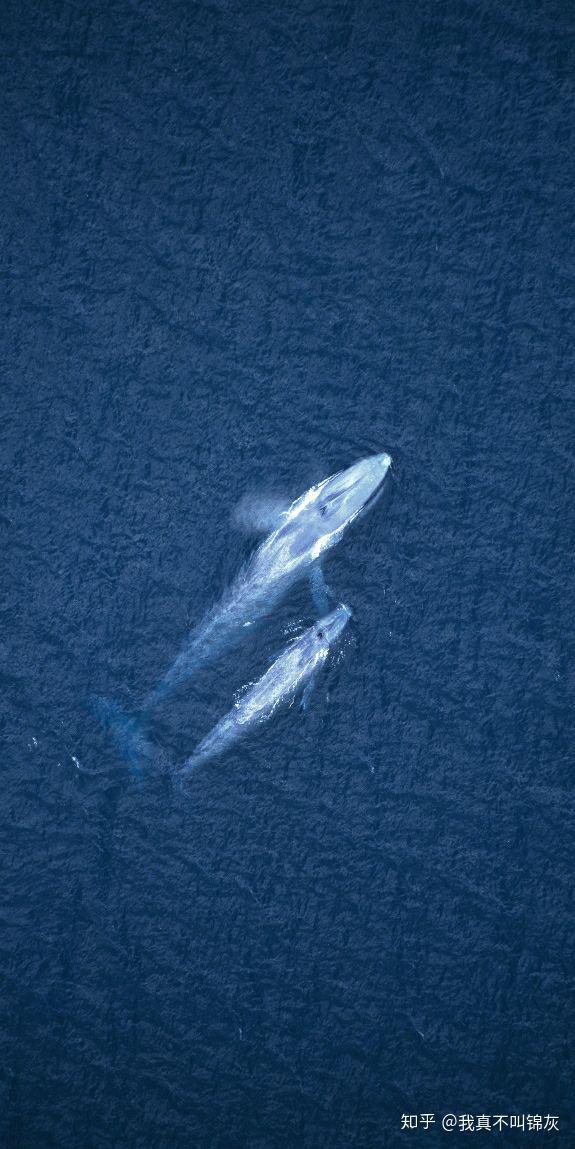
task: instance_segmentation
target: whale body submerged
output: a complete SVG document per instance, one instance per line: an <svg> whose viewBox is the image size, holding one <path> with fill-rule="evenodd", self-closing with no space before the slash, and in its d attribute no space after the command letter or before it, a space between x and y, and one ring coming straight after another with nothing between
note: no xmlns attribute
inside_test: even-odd
<svg viewBox="0 0 575 1149"><path fill-rule="evenodd" d="M256 724L266 721L282 703L293 700L298 689L312 682L316 673L326 660L331 646L343 631L351 615L349 609L343 604L307 630L275 660L260 680L241 696L232 710L214 727L179 771L178 779L181 784L195 767L223 753L233 743Z"/></svg>
<svg viewBox="0 0 575 1149"><path fill-rule="evenodd" d="M371 505L380 491L391 462L386 452L361 460L314 486L278 515L277 525L263 541L222 600L198 626L172 666L144 702L143 711L150 710L180 687L202 665L217 655L221 648L237 638L244 628L271 611L297 578L314 571L322 579L318 564L323 554L338 542L349 525ZM328 608L325 592L320 591L322 611Z"/></svg>

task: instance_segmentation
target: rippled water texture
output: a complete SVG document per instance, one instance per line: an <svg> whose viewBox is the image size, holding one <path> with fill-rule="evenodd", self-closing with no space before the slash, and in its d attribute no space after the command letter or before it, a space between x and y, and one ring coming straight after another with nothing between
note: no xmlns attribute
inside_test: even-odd
<svg viewBox="0 0 575 1149"><path fill-rule="evenodd" d="M573 479L572 157L573 7L555 0L289 3L8 0L0 16L2 53L2 546L4 555L1 820L3 825L0 949L0 1143L11 1149L384 1149L447 1144L440 1130L400 1133L401 1113L558 1114L561 1130L537 1135L549 1147L574 1145L568 980L573 967L571 924L573 814L570 802ZM353 613L340 654L326 669L305 713L294 705L197 774L188 798L173 791L170 775L233 703L234 692L261 675L291 634L315 621L309 587L297 583L271 616L155 712L147 733L160 752L138 782L89 707L90 696L110 696L132 713L167 670L188 634L236 576L254 543L231 522L239 500L250 493L288 499L357 458L387 449L395 460L384 497L327 558L326 582ZM473 1134L497 1145L529 1145L528 1133Z"/></svg>

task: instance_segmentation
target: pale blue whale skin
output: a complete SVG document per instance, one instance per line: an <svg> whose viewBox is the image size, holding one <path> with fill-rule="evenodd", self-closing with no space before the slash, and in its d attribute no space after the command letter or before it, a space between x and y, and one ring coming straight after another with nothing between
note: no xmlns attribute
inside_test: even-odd
<svg viewBox="0 0 575 1149"><path fill-rule="evenodd" d="M244 629L271 611L295 581L310 571L326 551L338 542L349 525L370 506L380 491L391 462L388 453L381 453L361 460L312 487L280 514L278 525L261 544L222 600L198 626L171 668L146 699L142 708L144 713L152 709L181 686L202 665L215 657L222 648L238 638Z"/></svg>
<svg viewBox="0 0 575 1149"><path fill-rule="evenodd" d="M177 781L180 786L196 767L225 752L233 743L256 725L267 721L281 704L293 700L298 689L309 682L326 660L331 647L341 634L351 615L350 610L343 604L308 629L273 662L261 679L240 696L234 707L213 729L199 745L178 773Z"/></svg>

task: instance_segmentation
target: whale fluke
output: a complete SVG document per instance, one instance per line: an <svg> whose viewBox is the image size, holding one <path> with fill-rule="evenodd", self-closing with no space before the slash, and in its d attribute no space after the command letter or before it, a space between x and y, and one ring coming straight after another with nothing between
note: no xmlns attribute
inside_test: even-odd
<svg viewBox="0 0 575 1149"><path fill-rule="evenodd" d="M111 734L114 742L129 766L130 772L136 777L141 777L143 767L153 759L156 752L154 746L145 733L137 718L128 713L116 700L93 695L90 701L92 712L100 722L105 731Z"/></svg>

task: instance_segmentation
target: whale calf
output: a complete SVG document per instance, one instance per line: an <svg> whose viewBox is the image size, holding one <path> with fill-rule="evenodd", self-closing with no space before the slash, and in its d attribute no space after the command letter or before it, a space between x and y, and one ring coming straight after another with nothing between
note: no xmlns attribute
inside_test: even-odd
<svg viewBox="0 0 575 1149"><path fill-rule="evenodd" d="M386 452L361 460L312 487L283 511L278 511L276 525L256 550L223 599L196 628L172 666L144 701L141 712L149 711L180 687L200 666L214 658L224 646L238 638L243 629L270 612L294 581L305 574L311 574L315 600L323 612L328 609L325 588L318 564L323 554L338 542L349 525L371 506L380 492L392 459Z"/></svg>
<svg viewBox="0 0 575 1149"><path fill-rule="evenodd" d="M240 737L256 725L269 719L281 704L293 700L298 689L310 683L318 670L324 664L332 645L343 631L351 615L350 610L343 604L307 630L285 650L272 664L261 679L240 696L234 707L213 729L199 745L178 773L178 783L183 784L191 771L201 764L221 754Z"/></svg>

